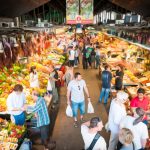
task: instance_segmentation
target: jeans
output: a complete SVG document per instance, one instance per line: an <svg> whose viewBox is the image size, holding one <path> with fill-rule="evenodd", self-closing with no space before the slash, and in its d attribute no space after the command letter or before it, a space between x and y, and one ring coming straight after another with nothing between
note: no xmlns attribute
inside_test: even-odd
<svg viewBox="0 0 150 150"><path fill-rule="evenodd" d="M75 65L78 65L79 61L79 57L75 57Z"/></svg>
<svg viewBox="0 0 150 150"><path fill-rule="evenodd" d="M98 68L100 64L100 56L96 56L95 58L96 62L96 66L94 67Z"/></svg>
<svg viewBox="0 0 150 150"><path fill-rule="evenodd" d="M78 109L80 110L80 114L83 115L85 114L85 102L84 101L79 103L73 102L72 100L72 105L73 117L77 117Z"/></svg>
<svg viewBox="0 0 150 150"><path fill-rule="evenodd" d="M102 88L102 90L100 96L99 101L102 102L102 98L104 97L104 103L107 103L110 91L110 88Z"/></svg>
<svg viewBox="0 0 150 150"><path fill-rule="evenodd" d="M52 91L53 103L58 103L59 96L58 98L58 92L57 88L52 88Z"/></svg>

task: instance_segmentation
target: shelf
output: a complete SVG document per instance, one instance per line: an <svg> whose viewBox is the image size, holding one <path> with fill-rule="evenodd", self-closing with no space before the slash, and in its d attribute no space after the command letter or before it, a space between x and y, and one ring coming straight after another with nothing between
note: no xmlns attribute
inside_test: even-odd
<svg viewBox="0 0 150 150"><path fill-rule="evenodd" d="M137 43L132 42L128 40L114 35L106 33L103 33L109 36L117 38L121 40L123 40L130 43L131 44L138 46L145 49L150 50L150 47Z"/></svg>

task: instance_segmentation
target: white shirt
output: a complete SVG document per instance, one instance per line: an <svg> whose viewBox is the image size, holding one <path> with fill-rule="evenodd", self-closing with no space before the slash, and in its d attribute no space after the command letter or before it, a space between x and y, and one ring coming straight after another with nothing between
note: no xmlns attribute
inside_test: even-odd
<svg viewBox="0 0 150 150"><path fill-rule="evenodd" d="M110 107L108 121L109 127L111 131L112 132L117 134L118 133L120 128L119 127L120 123L122 119L123 118L127 115L126 114L125 106L121 106L114 100L112 100Z"/></svg>
<svg viewBox="0 0 150 150"><path fill-rule="evenodd" d="M81 133L84 141L85 147L85 149L88 149L94 138L96 134L97 133L89 133L89 128L87 126L83 125L81 125ZM93 150L107 150L106 145L105 139L101 136L100 137L97 141L94 147L93 146Z"/></svg>
<svg viewBox="0 0 150 150"><path fill-rule="evenodd" d="M8 96L7 101L7 105L8 113L12 115L19 115L24 111L11 111L15 108L22 108L26 102L25 94L22 92L22 93L18 95L18 94L15 93L17 92L13 92Z"/></svg>
<svg viewBox="0 0 150 150"><path fill-rule="evenodd" d="M77 80L74 80L70 81L68 85L68 89L71 93L71 101L78 103L83 102L85 100L84 93L84 89L86 86L86 84L84 80L76 81Z"/></svg>
<svg viewBox="0 0 150 150"><path fill-rule="evenodd" d="M75 50L75 57L78 57L79 55L79 50Z"/></svg>
<svg viewBox="0 0 150 150"><path fill-rule="evenodd" d="M137 148L137 149L141 149L142 147L141 143L141 139L145 140L148 139L149 135L148 137L148 130L146 125L142 122L138 123L137 125L133 125L134 119L135 121L135 118L131 116L127 116L123 118L120 124L120 128L122 129L123 128L127 128L131 130L134 136L134 139L133 140Z"/></svg>
<svg viewBox="0 0 150 150"><path fill-rule="evenodd" d="M39 88L39 83L38 76L37 72L36 74L30 73L30 87L33 88Z"/></svg>
<svg viewBox="0 0 150 150"><path fill-rule="evenodd" d="M74 50L70 50L69 53L69 60L74 60L75 58L75 51Z"/></svg>
<svg viewBox="0 0 150 150"><path fill-rule="evenodd" d="M100 51L98 50L94 51L96 52L96 56L100 56Z"/></svg>
<svg viewBox="0 0 150 150"><path fill-rule="evenodd" d="M48 91L52 91L52 86L50 80L48 80L47 89Z"/></svg>

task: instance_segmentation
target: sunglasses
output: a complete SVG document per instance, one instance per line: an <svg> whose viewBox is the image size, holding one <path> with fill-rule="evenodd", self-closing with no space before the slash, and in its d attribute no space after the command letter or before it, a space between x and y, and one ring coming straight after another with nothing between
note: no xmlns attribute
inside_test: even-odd
<svg viewBox="0 0 150 150"><path fill-rule="evenodd" d="M79 91L80 90L80 86L78 86Z"/></svg>

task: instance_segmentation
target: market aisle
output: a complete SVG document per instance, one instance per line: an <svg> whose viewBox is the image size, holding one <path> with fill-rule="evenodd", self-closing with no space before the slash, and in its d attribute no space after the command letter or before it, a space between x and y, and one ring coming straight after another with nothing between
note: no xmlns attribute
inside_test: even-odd
<svg viewBox="0 0 150 150"><path fill-rule="evenodd" d="M56 140L57 144L57 150L79 150L83 149L84 144L80 133L80 127L78 128L74 128L73 125L73 118L70 118L66 117L65 110L67 105L66 104L66 89L67 88L63 87L60 92L60 105L58 115L56 120L54 129L53 134L53 139ZM77 67L74 72L79 71L82 75L86 82L89 90L92 103L95 109L95 114L86 114L85 116L85 120L88 120L92 117L96 116L100 116L102 119L104 124L106 123L107 119L107 115L106 110L103 104L98 104L99 91L100 87L100 81L98 78L98 70L92 69L87 70L83 70L81 64L78 69ZM106 140L108 143L108 134L106 133L104 129L103 130L102 135ZM87 107L87 102L86 105Z"/></svg>

